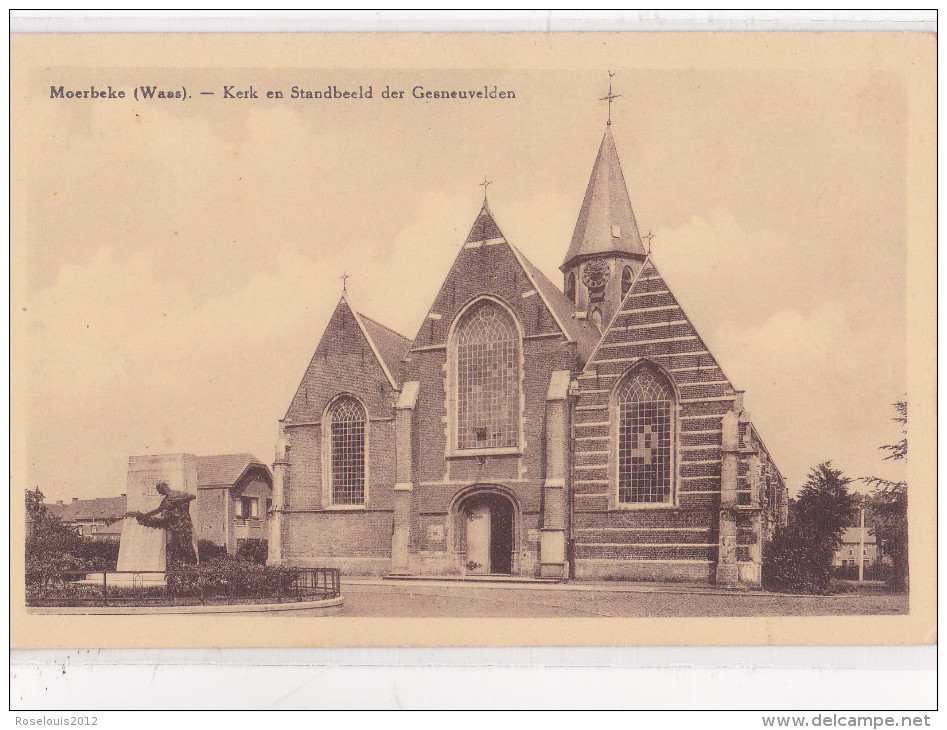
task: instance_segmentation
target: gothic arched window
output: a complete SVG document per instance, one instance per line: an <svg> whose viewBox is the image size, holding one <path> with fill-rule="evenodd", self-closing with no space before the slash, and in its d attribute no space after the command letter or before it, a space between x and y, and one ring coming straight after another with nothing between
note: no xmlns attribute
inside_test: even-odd
<svg viewBox="0 0 947 730"><path fill-rule="evenodd" d="M328 412L329 428L329 470L331 503L335 505L362 505L365 500L366 468L367 419L364 407L355 398L344 396L335 401Z"/></svg>
<svg viewBox="0 0 947 730"><path fill-rule="evenodd" d="M462 449L513 448L519 446L519 360L520 339L517 327L509 314L497 303L488 300L476 305L464 314L455 336L454 352L456 380L456 447Z"/></svg>
<svg viewBox="0 0 947 730"><path fill-rule="evenodd" d="M632 286L632 272L630 267L625 267L622 272L621 279L621 296L623 300Z"/></svg>
<svg viewBox="0 0 947 730"><path fill-rule="evenodd" d="M576 303L576 278L574 273L570 273L566 279L565 294L568 299L574 304Z"/></svg>
<svg viewBox="0 0 947 730"><path fill-rule="evenodd" d="M617 420L617 472L618 502L627 504L640 503L670 503L672 499L673 474L674 414L675 399L673 389L663 374L651 365L643 364L633 369L620 384L615 395L615 416Z"/></svg>

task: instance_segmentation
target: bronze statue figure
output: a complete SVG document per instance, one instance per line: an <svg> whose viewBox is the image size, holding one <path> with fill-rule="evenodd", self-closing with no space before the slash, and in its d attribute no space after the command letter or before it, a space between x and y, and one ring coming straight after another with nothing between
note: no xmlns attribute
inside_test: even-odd
<svg viewBox="0 0 947 730"><path fill-rule="evenodd" d="M146 527L165 530L167 547L166 562L169 568L180 565L192 565L198 562L194 539L193 525L189 512L189 503L197 497L190 493L171 490L166 482L161 482L156 485L156 490L163 495L162 501L155 509L148 512L129 511L121 519L132 516L140 524Z"/></svg>

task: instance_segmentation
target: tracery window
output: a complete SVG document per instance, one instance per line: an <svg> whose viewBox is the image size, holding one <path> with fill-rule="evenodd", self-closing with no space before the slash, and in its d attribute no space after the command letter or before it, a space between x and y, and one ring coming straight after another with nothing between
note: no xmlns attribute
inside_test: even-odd
<svg viewBox="0 0 947 730"><path fill-rule="evenodd" d="M519 333L509 314L496 302L484 301L465 314L456 334L454 349L456 380L456 445L458 449L512 448L519 446Z"/></svg>
<svg viewBox="0 0 947 730"><path fill-rule="evenodd" d="M367 417L363 406L352 397L341 397L331 407L329 413L329 447L331 494L331 503L337 505L357 505L364 504L365 497Z"/></svg>
<svg viewBox="0 0 947 730"><path fill-rule="evenodd" d="M650 365L642 365L635 369L620 385L616 393L618 499L619 503L671 503L673 471L672 452L674 417L674 393L666 378Z"/></svg>

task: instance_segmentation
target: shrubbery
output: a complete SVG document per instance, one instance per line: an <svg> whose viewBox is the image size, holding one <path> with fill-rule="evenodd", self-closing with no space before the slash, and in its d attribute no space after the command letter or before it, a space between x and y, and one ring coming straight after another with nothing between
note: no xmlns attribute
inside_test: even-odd
<svg viewBox="0 0 947 730"><path fill-rule="evenodd" d="M252 563L238 557L227 557L214 559L196 566L190 566L169 572L166 577L168 591L171 595L182 596L199 595L203 585L203 596L208 597L254 597L283 595L291 593L293 581L297 573L294 569L268 566Z"/></svg>
<svg viewBox="0 0 947 730"><path fill-rule="evenodd" d="M890 566L880 562L870 563L866 562L863 571L863 579L874 581L889 581L890 575L892 571ZM853 565L835 566L833 569L833 577L837 579L846 580L858 580L858 564Z"/></svg>
<svg viewBox="0 0 947 730"><path fill-rule="evenodd" d="M762 580L764 588L784 592L822 594L827 592L832 576L832 560L835 548L823 541L815 540L795 525L790 525L776 531L774 537L764 548L762 571Z"/></svg>
<svg viewBox="0 0 947 730"><path fill-rule="evenodd" d="M51 580L60 578L64 573L75 571L102 571L115 569L118 555L118 543L90 540L79 536L73 528L64 524L47 510L42 492L37 489L26 491L26 511L31 524L25 546L27 584L47 584Z"/></svg>
<svg viewBox="0 0 947 730"><path fill-rule="evenodd" d="M254 564L265 565L268 555L268 543L266 539L248 539L240 543L235 555L236 558ZM228 559L228 554L226 548L209 540L199 540L198 547L199 563L206 563L219 560Z"/></svg>
<svg viewBox="0 0 947 730"><path fill-rule="evenodd" d="M265 539L249 539L240 544L235 557L257 564L262 565L266 563L268 555L268 541Z"/></svg>
<svg viewBox="0 0 947 730"><path fill-rule="evenodd" d="M778 530L771 541L764 548L762 580L765 588L781 591L822 594L828 592L833 571L832 564L834 554L841 543L841 536L846 526L850 524L857 509L857 497L847 491L851 480L826 462L811 470L797 501L791 505L788 525Z"/></svg>
<svg viewBox="0 0 947 730"><path fill-rule="evenodd" d="M223 559L227 557L227 552L225 547L217 544L209 540L203 539L198 541L198 550L199 562L203 563L219 559Z"/></svg>

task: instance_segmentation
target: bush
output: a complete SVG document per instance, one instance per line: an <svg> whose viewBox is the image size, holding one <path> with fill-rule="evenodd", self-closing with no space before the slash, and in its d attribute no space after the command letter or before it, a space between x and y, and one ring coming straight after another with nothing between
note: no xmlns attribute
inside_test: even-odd
<svg viewBox="0 0 947 730"><path fill-rule="evenodd" d="M881 562L870 563L866 562L864 566L863 576L864 580L883 581L888 581L891 573L891 567ZM842 580L858 580L858 566L857 565L837 566L833 567L833 577Z"/></svg>
<svg viewBox="0 0 947 730"><path fill-rule="evenodd" d="M227 557L210 560L201 564L167 572L166 580L169 593L178 596L191 596L200 594L202 584L204 597L252 597L273 596L289 593L296 573L293 569L265 566L235 557Z"/></svg>
<svg viewBox="0 0 947 730"><path fill-rule="evenodd" d="M834 550L831 544L815 540L794 525L777 530L772 540L764 547L762 571L762 580L764 588L771 590L800 593L823 594L828 592L832 574L831 564Z"/></svg>
<svg viewBox="0 0 947 730"><path fill-rule="evenodd" d="M209 540L198 540L198 550L199 562L203 563L219 559L223 559L227 557L227 552L225 547L217 544Z"/></svg>
<svg viewBox="0 0 947 730"><path fill-rule="evenodd" d="M236 553L236 557L256 564L263 565L266 563L268 555L268 541L265 539L248 539L240 544Z"/></svg>
<svg viewBox="0 0 947 730"><path fill-rule="evenodd" d="M119 550L119 541L109 541L82 539L77 549L78 557L96 571L111 571L116 569Z"/></svg>

